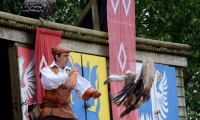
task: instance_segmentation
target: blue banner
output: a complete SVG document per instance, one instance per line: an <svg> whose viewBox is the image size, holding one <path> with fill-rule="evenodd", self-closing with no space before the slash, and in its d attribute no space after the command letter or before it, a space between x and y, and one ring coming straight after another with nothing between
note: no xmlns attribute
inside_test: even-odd
<svg viewBox="0 0 200 120"><path fill-rule="evenodd" d="M156 66L155 64L156 71L155 75L154 82L151 89L150 97L149 101L140 106L138 110L139 112L140 120L179 120L178 105L178 100L176 82L176 78L175 67L166 66L157 64ZM142 67L141 66L140 64L136 64L138 65L136 66L138 70Z"/></svg>

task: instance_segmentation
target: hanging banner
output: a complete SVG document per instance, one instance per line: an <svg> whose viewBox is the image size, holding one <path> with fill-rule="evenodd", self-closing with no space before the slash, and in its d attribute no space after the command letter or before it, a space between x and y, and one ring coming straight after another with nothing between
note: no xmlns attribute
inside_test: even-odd
<svg viewBox="0 0 200 120"><path fill-rule="evenodd" d="M18 45L17 49L18 55L18 64L19 72L20 84L21 102L22 116L23 120L29 120L28 113L28 105L33 103L35 102L37 97L36 92L37 87L36 86L37 83L36 78L35 65L34 50L27 48L19 47Z"/></svg>
<svg viewBox="0 0 200 120"><path fill-rule="evenodd" d="M87 79L91 84L92 87L96 89L101 91L102 93L101 97L100 97L96 99L90 98L90 99L86 101L86 104L90 106L87 110L86 108L86 113L87 119L85 120L110 120L110 112L108 94L108 86L103 84L103 83L107 76L106 65L106 58L104 57L96 56L92 55L82 54L83 73L83 77Z"/></svg>
<svg viewBox="0 0 200 120"><path fill-rule="evenodd" d="M141 120L179 120L178 100L177 96L178 96L176 91L179 91L177 90L176 79L176 74L175 67L168 66L166 65L162 65L156 64L155 67L156 71L150 94L150 99L139 107L138 110L138 112L140 119ZM139 72L142 66L142 64L141 63L137 63L136 66L136 70Z"/></svg>
<svg viewBox="0 0 200 120"><path fill-rule="evenodd" d="M136 61L136 55L135 24L135 1L133 0L108 0L107 3L107 18L108 24L109 44L109 56L110 64L109 69L110 75L119 75L123 74L127 70L135 71ZM112 110L113 120L118 120L120 115L125 109L126 108L118 107L113 102L112 106ZM114 83L114 82L110 84L111 92L115 97L119 91L123 88L124 84L124 82L120 83ZM139 118L138 115L137 110L135 110L128 115L122 118L122 120L131 120L135 119L136 120Z"/></svg>
<svg viewBox="0 0 200 120"><path fill-rule="evenodd" d="M37 27L36 35L35 52L35 59L36 69L37 87L37 102L41 103L43 100L44 90L41 84L40 77L40 70L44 67L51 64L53 60L53 57L51 51L51 47L57 44L61 43L61 38L62 32L55 31L46 29L38 28Z"/></svg>

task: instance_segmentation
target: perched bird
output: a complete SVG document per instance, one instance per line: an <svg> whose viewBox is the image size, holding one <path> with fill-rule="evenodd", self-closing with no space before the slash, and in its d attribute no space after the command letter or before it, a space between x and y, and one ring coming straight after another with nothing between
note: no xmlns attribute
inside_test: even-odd
<svg viewBox="0 0 200 120"><path fill-rule="evenodd" d="M56 8L56 0L25 0L22 6L21 7L20 11L19 11L18 15L22 16L36 19L41 19L39 20L43 19L46 20L49 16L53 14Z"/></svg>
<svg viewBox="0 0 200 120"><path fill-rule="evenodd" d="M107 84L111 82L120 82L125 81L125 84L123 88L119 91L117 96L115 97L111 95L112 102L117 104L117 106L120 106L121 104L127 108L121 113L120 118L121 118L138 108L144 103L148 101L150 97L150 91L154 80L155 72L154 63L152 59L150 58L147 59L149 60L143 60L142 66L141 70L137 73L132 72L129 70L126 71L125 74L124 74L120 76L114 75L110 75L104 82L104 84Z"/></svg>

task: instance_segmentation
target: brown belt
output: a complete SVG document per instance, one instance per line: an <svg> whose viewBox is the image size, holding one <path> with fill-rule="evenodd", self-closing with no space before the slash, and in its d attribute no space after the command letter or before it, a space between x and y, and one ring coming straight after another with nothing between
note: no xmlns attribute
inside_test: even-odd
<svg viewBox="0 0 200 120"><path fill-rule="evenodd" d="M67 106L69 105L63 104L65 105L52 103L47 102L43 102L45 103L42 103L43 108L44 107L57 108Z"/></svg>

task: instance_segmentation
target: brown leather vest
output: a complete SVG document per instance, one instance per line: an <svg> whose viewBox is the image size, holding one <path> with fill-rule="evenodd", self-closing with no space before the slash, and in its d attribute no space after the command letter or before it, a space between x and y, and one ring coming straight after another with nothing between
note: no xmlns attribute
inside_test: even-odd
<svg viewBox="0 0 200 120"><path fill-rule="evenodd" d="M40 118L42 118L46 116L56 116L64 118L76 118L76 116L74 112L69 105L71 101L71 91L74 87L77 81L77 74L75 73L74 72L66 82L64 85L60 85L57 89L51 90L45 90L45 96L43 98L43 102L45 103L49 103L55 105L53 104L59 105L59 107L55 107L47 106L42 109ZM59 72L58 68L56 67L49 68L56 74ZM70 71L65 71L68 72Z"/></svg>

